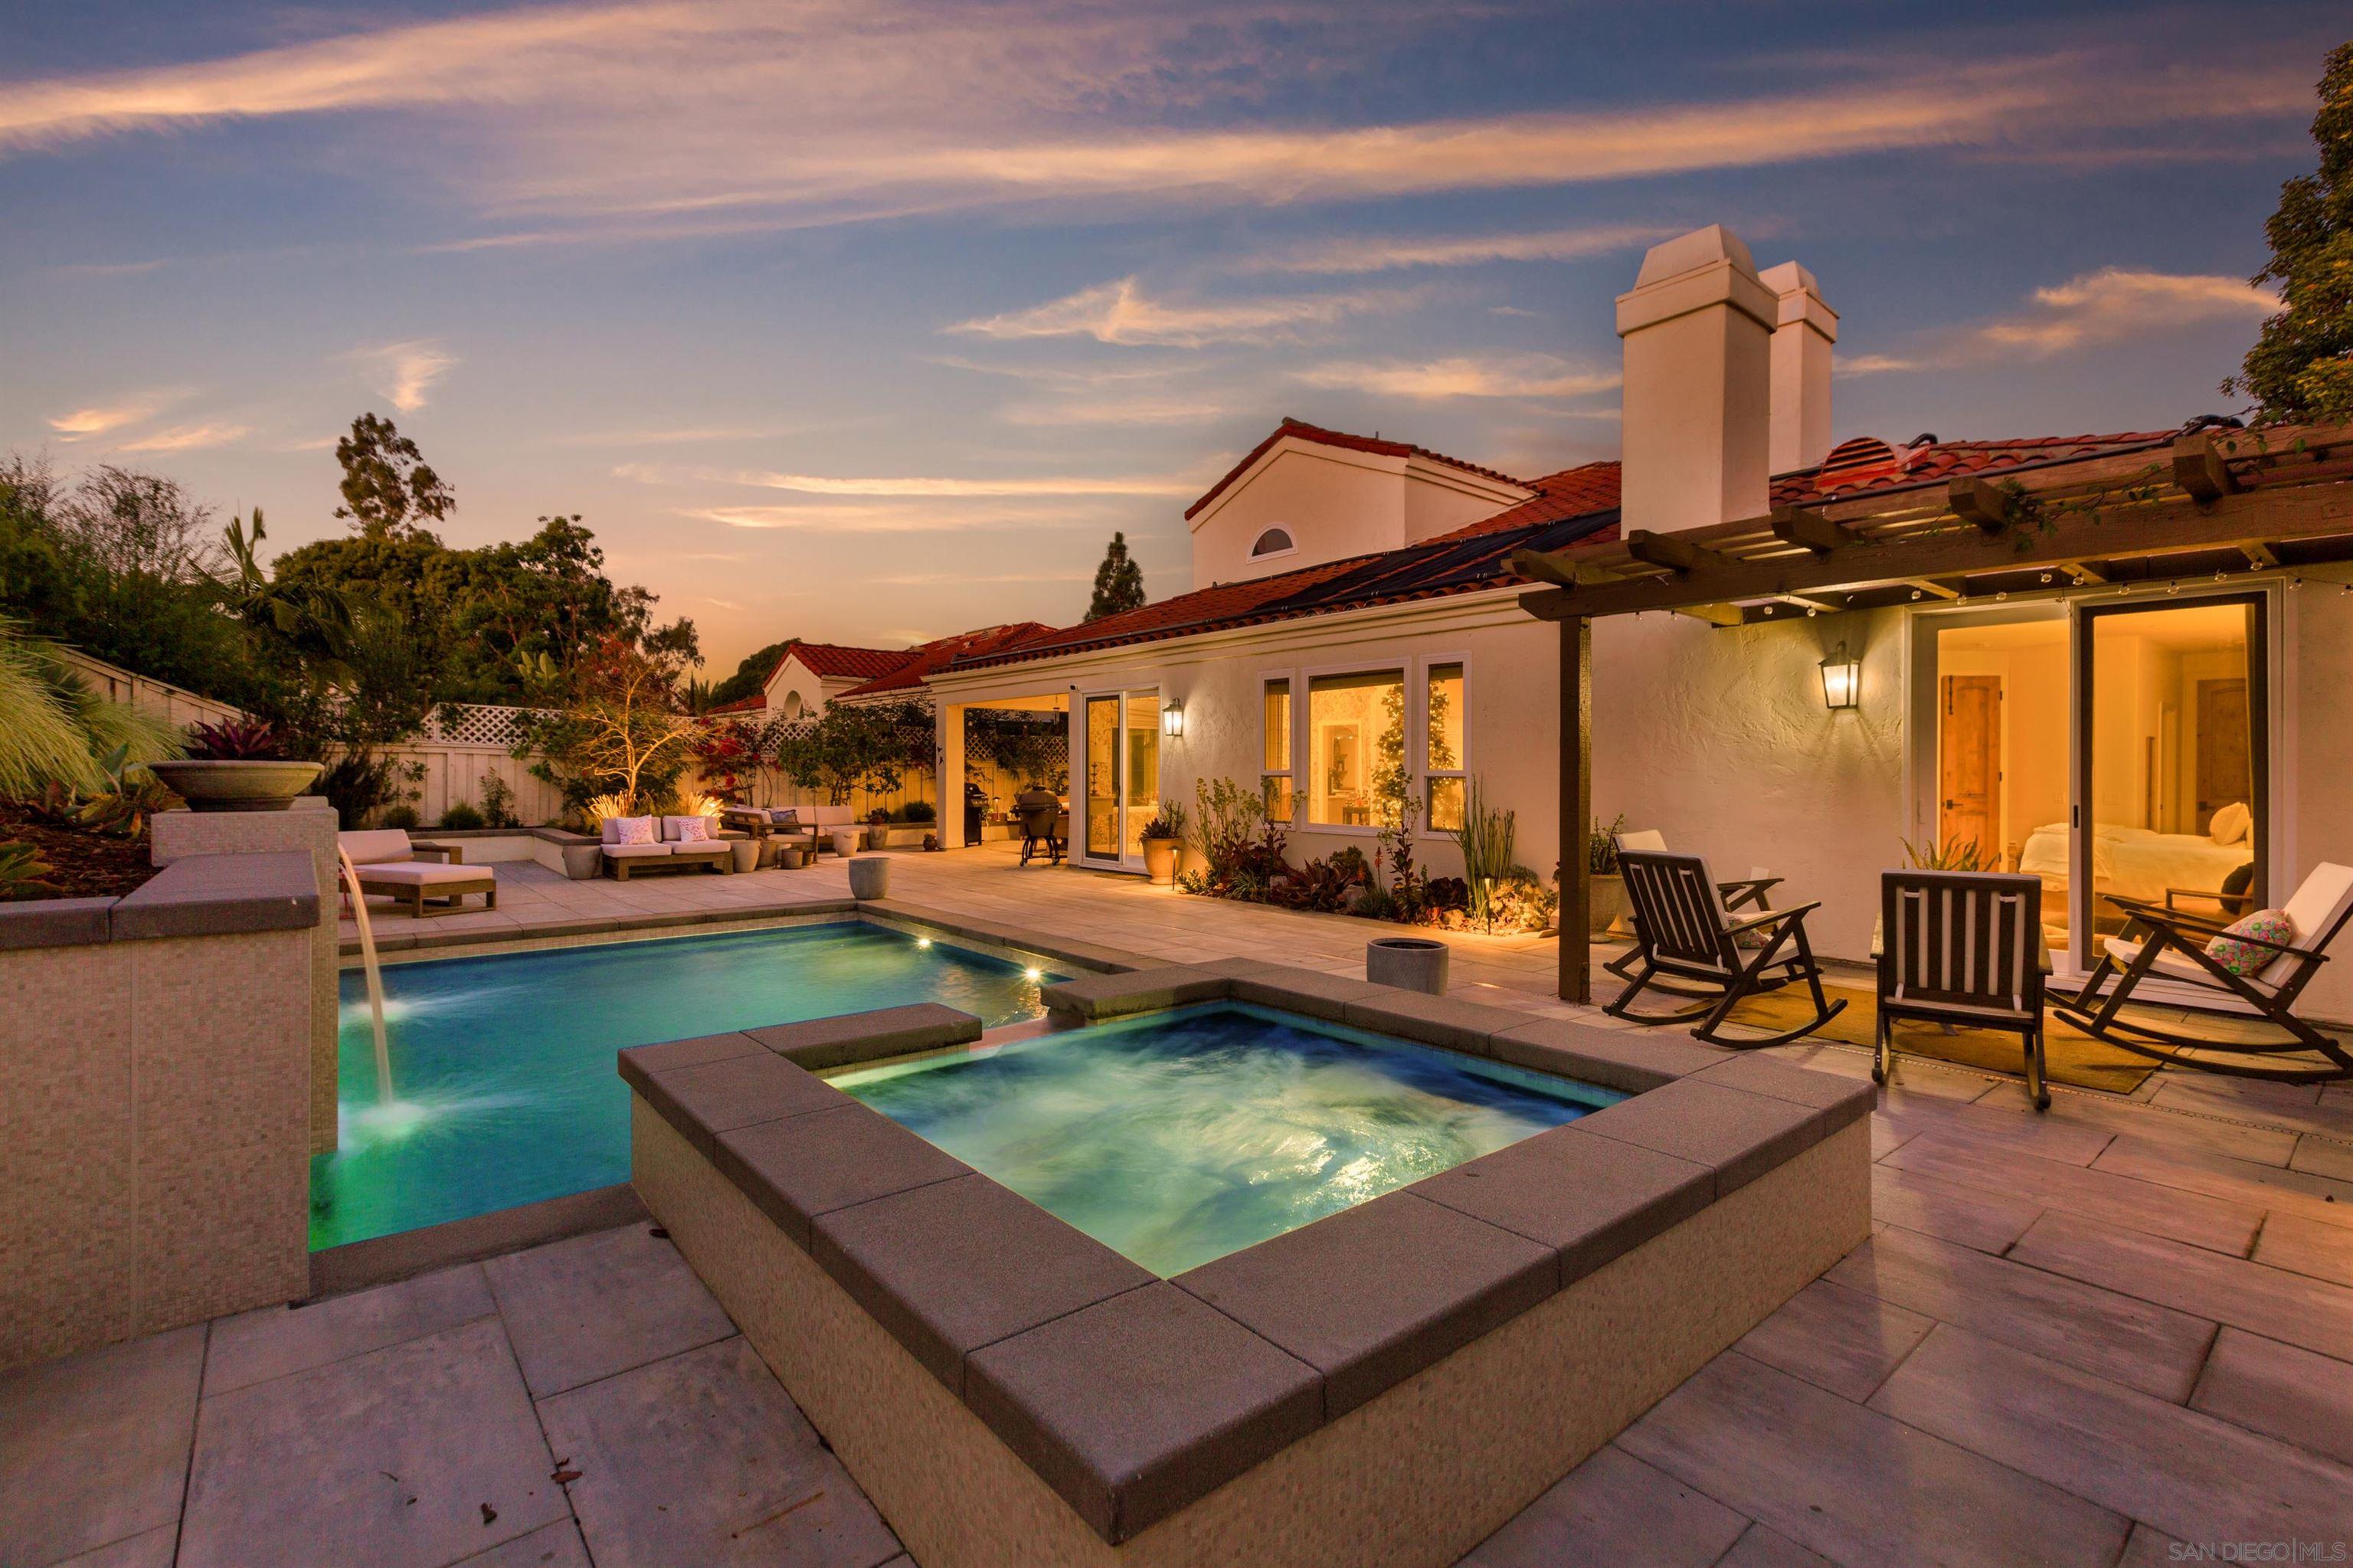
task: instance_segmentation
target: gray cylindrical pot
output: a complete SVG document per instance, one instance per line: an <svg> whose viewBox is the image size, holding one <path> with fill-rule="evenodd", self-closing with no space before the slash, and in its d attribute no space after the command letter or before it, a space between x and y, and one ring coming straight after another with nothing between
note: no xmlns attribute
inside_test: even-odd
<svg viewBox="0 0 2353 1568"><path fill-rule="evenodd" d="M853 856L849 863L849 879L851 895L860 901L879 900L888 896L890 857L880 853L869 853Z"/></svg>
<svg viewBox="0 0 2353 1568"><path fill-rule="evenodd" d="M1373 982L1440 996L1446 991L1450 949L1442 942L1422 938L1392 937L1377 938L1368 943L1366 956L1366 979Z"/></svg>

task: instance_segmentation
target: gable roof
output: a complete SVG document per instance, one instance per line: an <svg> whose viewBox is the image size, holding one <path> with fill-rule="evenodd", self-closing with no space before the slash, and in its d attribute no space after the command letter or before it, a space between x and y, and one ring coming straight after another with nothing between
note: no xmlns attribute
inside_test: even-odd
<svg viewBox="0 0 2353 1568"><path fill-rule="evenodd" d="M1528 488L1528 482L1500 471L1456 459L1417 445L1333 430L1287 417L1183 514L1187 521L1212 503L1278 443L1287 439L1383 456L1398 457L1415 456L1497 482Z"/></svg>
<svg viewBox="0 0 2353 1568"><path fill-rule="evenodd" d="M1026 621L980 629L924 643L909 652L898 667L839 694L841 700L877 695L898 691L920 690L926 676L959 658L976 657L1010 649L1055 631L1043 622Z"/></svg>

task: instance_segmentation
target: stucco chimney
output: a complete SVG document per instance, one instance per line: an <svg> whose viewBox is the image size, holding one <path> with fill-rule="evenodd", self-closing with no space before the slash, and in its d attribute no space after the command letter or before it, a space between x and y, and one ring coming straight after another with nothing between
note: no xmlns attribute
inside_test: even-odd
<svg viewBox="0 0 2353 1568"><path fill-rule="evenodd" d="M1777 297L1778 310L1771 342L1770 405L1770 471L1776 474L1818 466L1831 450L1832 356L1838 324L1838 314L1824 303L1813 274L1792 260L1764 270L1759 279Z"/></svg>
<svg viewBox="0 0 2353 1568"><path fill-rule="evenodd" d="M1623 342L1622 500L1624 526L1667 533L1763 514L1769 508L1772 335L1779 309L1774 294L1758 277L1746 245L1723 226L1710 226L1653 247L1646 255L1633 290L1617 300L1617 330Z"/></svg>

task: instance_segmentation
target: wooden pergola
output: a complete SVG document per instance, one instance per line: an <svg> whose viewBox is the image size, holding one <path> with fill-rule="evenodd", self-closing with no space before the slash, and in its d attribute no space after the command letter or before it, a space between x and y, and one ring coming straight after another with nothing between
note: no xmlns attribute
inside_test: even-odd
<svg viewBox="0 0 2353 1568"><path fill-rule="evenodd" d="M1525 609L1560 627L1560 821L1562 827L1560 996L1582 1003L1592 997L1588 947L1589 873L1581 841L1591 808L1591 622L1655 609L1733 627L1935 600L1954 603L2208 577L2275 574L2353 560L2353 426L2200 431L2152 449L2010 471L1998 482L1966 476L1665 535L1630 529L1613 545L1514 556L1514 569L1546 586L1523 594Z"/></svg>

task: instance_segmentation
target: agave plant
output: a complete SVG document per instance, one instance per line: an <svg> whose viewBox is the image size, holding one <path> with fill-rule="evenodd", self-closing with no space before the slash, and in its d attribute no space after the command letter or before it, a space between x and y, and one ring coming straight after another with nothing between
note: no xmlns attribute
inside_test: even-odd
<svg viewBox="0 0 2353 1568"><path fill-rule="evenodd" d="M1899 840L1911 867L1923 870L1975 873L1998 869L1976 840L1953 836L1941 840L1931 840L1924 846L1915 846L1910 840Z"/></svg>
<svg viewBox="0 0 2353 1568"><path fill-rule="evenodd" d="M150 816L177 804L178 798L144 768L130 762L127 747L118 747L99 762L105 784L79 805L73 819L76 824L90 831L124 838L135 838L144 831Z"/></svg>
<svg viewBox="0 0 2353 1568"><path fill-rule="evenodd" d="M55 869L40 858L39 851L32 844L17 841L0 842L0 901L54 896L60 891L55 885L44 880Z"/></svg>
<svg viewBox="0 0 2353 1568"><path fill-rule="evenodd" d="M274 728L268 722L246 718L230 718L216 724L195 723L187 727L187 757L204 760L282 760L283 747Z"/></svg>

